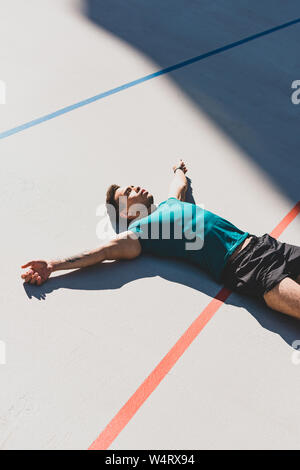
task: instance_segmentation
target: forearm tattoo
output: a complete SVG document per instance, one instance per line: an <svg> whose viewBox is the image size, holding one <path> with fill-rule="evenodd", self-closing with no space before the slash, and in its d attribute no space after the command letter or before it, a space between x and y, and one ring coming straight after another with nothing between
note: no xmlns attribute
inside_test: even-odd
<svg viewBox="0 0 300 470"><path fill-rule="evenodd" d="M77 261L79 261L85 258L86 257L87 257L91 254L88 252L83 252L82 254L66 258L64 261L64 262L68 262L73 263Z"/></svg>

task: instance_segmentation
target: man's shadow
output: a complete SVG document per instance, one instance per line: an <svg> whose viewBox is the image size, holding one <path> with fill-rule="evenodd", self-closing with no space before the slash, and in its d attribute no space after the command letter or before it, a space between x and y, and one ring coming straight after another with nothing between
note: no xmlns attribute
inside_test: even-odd
<svg viewBox="0 0 300 470"><path fill-rule="evenodd" d="M157 276L177 284L181 284L206 294L213 299L222 287L204 273L195 265L186 263L175 258L158 258L147 254L133 260L108 262L50 278L43 286L33 286L24 282L24 288L28 297L43 300L51 293L59 289L92 290L106 290L118 289L126 284L138 279ZM271 310L262 303L254 299L233 293L224 303L246 309L266 329L280 335L287 344L292 345L293 341L300 338L300 321ZM191 180L189 186L186 197L187 202L194 202Z"/></svg>
<svg viewBox="0 0 300 470"><path fill-rule="evenodd" d="M51 278L40 287L24 283L24 288L29 298L44 299L51 293L59 289L92 290L106 290L118 289L126 284L138 279L157 276L177 284L181 284L206 294L214 298L222 286L218 284L196 267L175 259L165 259L153 257L149 255L144 255L134 260L104 263ZM246 309L266 329L280 335L287 344L292 345L293 341L300 338L300 321L268 309L262 302L233 293L224 303Z"/></svg>

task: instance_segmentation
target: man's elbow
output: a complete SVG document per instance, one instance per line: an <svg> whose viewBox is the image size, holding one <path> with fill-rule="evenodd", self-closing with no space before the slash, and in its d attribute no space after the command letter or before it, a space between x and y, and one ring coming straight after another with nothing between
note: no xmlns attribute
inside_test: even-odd
<svg viewBox="0 0 300 470"><path fill-rule="evenodd" d="M129 237L123 238L123 234L116 238L112 240L104 247L106 259L108 260L131 259L136 258L141 252L141 247L139 241L136 239L132 239Z"/></svg>

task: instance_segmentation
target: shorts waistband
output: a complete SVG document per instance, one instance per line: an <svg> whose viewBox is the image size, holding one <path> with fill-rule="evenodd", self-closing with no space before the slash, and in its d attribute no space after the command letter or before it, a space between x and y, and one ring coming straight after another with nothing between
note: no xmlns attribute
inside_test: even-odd
<svg viewBox="0 0 300 470"><path fill-rule="evenodd" d="M254 246L260 244L258 243L262 241L258 236L249 233L248 237L246 238L252 238L248 244L241 250L238 253L232 260L229 259L225 266L225 267L222 274L222 278L226 278L229 273L229 277L230 275L231 277L232 271L234 271L234 266L239 263L242 258L250 252Z"/></svg>
<svg viewBox="0 0 300 470"><path fill-rule="evenodd" d="M251 250L253 246L258 245L260 241L259 239L260 238L255 235L249 234L250 235L246 238L252 238L248 244L241 250L239 251L237 255L232 261L232 263L237 261L238 260L245 254L249 252L249 250Z"/></svg>

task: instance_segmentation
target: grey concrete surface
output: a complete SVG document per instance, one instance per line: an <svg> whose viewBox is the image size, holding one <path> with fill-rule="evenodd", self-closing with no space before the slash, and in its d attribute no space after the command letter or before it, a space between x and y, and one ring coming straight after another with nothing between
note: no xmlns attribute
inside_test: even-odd
<svg viewBox="0 0 300 470"><path fill-rule="evenodd" d="M0 141L2 164L0 194L3 245L1 279L0 339L7 344L7 364L0 366L0 449L84 449L88 447L221 287L194 267L175 262L142 257L134 261L110 264L76 273L58 274L40 289L22 285L19 266L31 258L50 258L70 255L98 245L96 208L103 202L106 188L112 182L144 185L154 192L156 203L166 199L172 164L179 155L186 160L196 201L255 234L271 231L299 198L298 128L300 108L290 103L290 81L299 78L295 47L300 29L298 25L148 82ZM177 62L294 19L299 15L298 2L194 1L184 8L183 3L165 1L158 11L158 2L79 2L71 0L12 0L0 5L1 79L7 82L7 103L0 106L0 132L145 75ZM299 448L299 368L291 363L293 341L300 338L299 324L250 300L234 295L223 306L115 441L111 449L159 448ZM299 216L282 235L281 240L300 245Z"/></svg>
<svg viewBox="0 0 300 470"><path fill-rule="evenodd" d="M189 97L204 112L271 177L281 190L293 199L299 200L299 180L300 166L298 153L299 141L298 128L299 110L290 104L291 83L298 78L297 47L299 36L299 23L221 53L216 57L210 57L179 71L172 72L171 78ZM268 0L254 2L250 0L222 0L218 1L202 0L187 3L181 0L149 1L132 0L127 2L113 0L108 3L103 0L86 0L85 9L90 19L148 56L163 68L192 57L200 55L299 18L299 4L295 1ZM291 175L290 167L296 167L298 171Z"/></svg>

